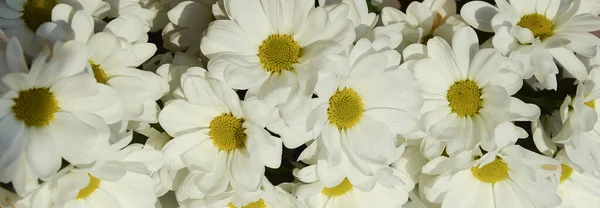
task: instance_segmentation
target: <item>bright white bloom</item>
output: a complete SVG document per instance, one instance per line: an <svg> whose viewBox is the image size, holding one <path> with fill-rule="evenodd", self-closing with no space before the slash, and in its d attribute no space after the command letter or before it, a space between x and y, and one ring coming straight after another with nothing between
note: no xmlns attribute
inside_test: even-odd
<svg viewBox="0 0 600 208"><path fill-rule="evenodd" d="M563 150L557 154L556 159L561 163L562 169L560 177L560 183L558 187L558 192L563 202L558 208L584 208L589 207L590 204L600 204L600 178L587 174L582 173L578 167L567 158Z"/></svg>
<svg viewBox="0 0 600 208"><path fill-rule="evenodd" d="M352 23L344 12L330 14L322 7L314 8L314 1L298 0L279 1L265 0L225 0L224 4L229 20L217 20L212 22L202 40L201 47L203 53L212 61L217 59L223 62L224 67L210 69L211 76L224 81L234 89L248 89L255 95L265 95L276 92L282 97L286 96L288 88L298 83L306 82L310 77L305 74L316 74L315 70L306 67L307 62L317 57L337 53L348 47L355 38ZM338 7L349 7L345 3Z"/></svg>
<svg viewBox="0 0 600 208"><path fill-rule="evenodd" d="M315 136L320 136L305 150L309 155L314 153L319 178L327 187L332 187L338 184L347 177L351 183L367 191L374 185L378 177L371 166L388 166L400 156L397 148L396 133L408 138L418 139L418 110L422 102L413 76L410 71L397 68L401 58L398 52L388 47L389 39L384 39L373 42L363 38L350 50L347 57L337 56L331 56L319 61L319 72L323 74L319 78L315 91L318 98L308 118L308 126L313 128Z"/></svg>
<svg viewBox="0 0 600 208"><path fill-rule="evenodd" d="M600 122L597 122L600 113L600 109L596 109L596 104L600 99L600 85L596 84L600 82L600 69L595 69L590 72L590 80L584 82L578 85L576 94L573 98L567 96L560 110L560 117L563 125L558 134L552 138L555 143L564 145L565 151L570 160L579 165L587 172L600 171Z"/></svg>
<svg viewBox="0 0 600 208"><path fill-rule="evenodd" d="M524 78L528 78L534 75L543 86L549 89L557 89L556 75L559 71L553 60L557 60L572 76L581 81L586 80L588 74L585 67L576 57L573 52L589 57L596 54L596 46L600 46L600 39L588 32L600 30L600 17L588 13L576 14L580 7L580 0L568 1L547 0L543 1L531 1L511 0L510 4L505 0L496 0L497 7L482 1L475 1L465 4L460 12L465 21L474 27L482 31L495 33L492 41L494 48L503 54L520 61L528 73Z"/></svg>
<svg viewBox="0 0 600 208"><path fill-rule="evenodd" d="M161 33L166 44L164 44L166 48L172 51L182 51L191 47L200 48L200 42L204 32L211 22L215 20L212 11L213 5L217 0L193 0L195 1L186 0L178 4L167 12L168 22Z"/></svg>
<svg viewBox="0 0 600 208"><path fill-rule="evenodd" d="M494 131L499 124L512 120L519 120L523 117L533 120L539 116L539 109L534 105L529 105L509 96L516 93L520 89L522 84L519 65L513 61L504 57L492 49L484 49L480 50L474 30L469 27L463 27L454 34L452 48L441 38L435 37L428 41L426 51L429 57L417 61L413 70L423 92L425 101L422 110L423 115L421 119L422 128L427 132L429 137L448 143L446 151L450 155L465 150L474 148L479 145L486 151L495 149ZM443 150L443 146L437 148L439 154Z"/></svg>
<svg viewBox="0 0 600 208"><path fill-rule="evenodd" d="M352 208L372 207L391 208L402 207L408 200L408 192L413 189L415 185L406 172L400 171L394 171L392 174L399 178L392 184L384 184L378 183L369 191L364 191L358 188L354 187L352 183L346 178L336 185L329 187L325 186L322 182L318 180L316 169L308 167L294 173L302 183L297 185L292 192L301 201L308 207L315 208L333 208L337 207Z"/></svg>
<svg viewBox="0 0 600 208"><path fill-rule="evenodd" d="M375 29L374 33L381 33L391 35L390 33L402 34L402 41L397 49L400 53L409 45L415 43L426 44L429 39L436 36L442 37L450 44L452 40L452 36L457 29L466 25L456 13L456 3L452 0L426 0L422 2L413 1L407 8L406 14L395 8L388 7L383 9L381 13L382 22L385 26Z"/></svg>
<svg viewBox="0 0 600 208"><path fill-rule="evenodd" d="M462 152L450 158L443 156L433 159L423 167L423 173L436 176L425 191L426 197L430 201L441 204L441 208L495 208L518 207L555 207L561 203L560 197L556 193L561 167L559 163L551 158L536 154L519 146L510 145L497 151L490 152L482 156L479 150Z"/></svg>
<svg viewBox="0 0 600 208"><path fill-rule="evenodd" d="M273 186L264 176L261 182L261 187L258 191L251 193L251 202L246 202L244 201L248 196L241 197L230 190L213 197L204 199L186 201L181 204L190 207L220 208L263 208L271 207L294 208L304 208L304 206L293 196L288 192L277 186Z"/></svg>
<svg viewBox="0 0 600 208"><path fill-rule="evenodd" d="M113 25L127 21L127 17L115 19L104 29L108 32L101 32L94 34L94 24L91 17L80 11L74 11L68 5L60 4L54 9L72 13L72 17L59 20L55 22L44 23L37 32L42 36L55 41L73 39L86 43L88 54L88 62L87 71L94 75L97 82L110 87L120 98L120 106L115 106L109 114L118 119L109 120L109 123L114 123L124 117L125 121L131 120L152 123L156 123L159 108L155 101L161 98L168 90L168 84L156 74L134 68L141 62L146 61L156 50L156 45L144 43L129 44L128 38L134 40L138 38L117 36L112 31L130 36L144 30L135 27L128 30L123 27L130 25L126 23L121 26ZM150 56L141 59L135 54L136 50L145 50L144 54L150 51ZM105 103L116 103L112 100ZM62 24L65 22L71 25Z"/></svg>
<svg viewBox="0 0 600 208"><path fill-rule="evenodd" d="M253 103L240 101L236 93L224 83L210 78L206 78L204 69L197 67L192 67L181 77L181 95L186 98L172 100L166 104L159 117L160 123L167 133L175 137L163 149L168 169L181 169L186 167L192 172L201 176L194 185L204 194L210 196L224 192L230 185L236 193L253 192L258 190L265 170L264 166L275 168L279 168L282 151L282 144L280 140L272 136L261 126L257 125L261 118L255 116Z"/></svg>
<svg viewBox="0 0 600 208"><path fill-rule="evenodd" d="M111 146L113 153L101 164L88 169L78 169L71 166L64 169L54 178L46 183L39 189L18 202L19 207L72 207L76 208L111 207L119 208L132 207L153 207L157 198L154 190L155 182L150 175L163 165L161 152L150 149L143 149L141 144L134 144L120 149L131 142L131 136Z"/></svg>
<svg viewBox="0 0 600 208"><path fill-rule="evenodd" d="M107 106L101 101L118 99L103 89L102 85L95 82L93 76L84 72L87 62L87 53L84 45L75 41L57 44L52 52L52 56L44 52L34 60L29 68L25 62L21 49L17 40L13 38L8 44L5 61L0 68L2 75L2 96L0 100L0 130L3 140L0 152L0 169L4 169L24 153L31 168L39 177L46 178L57 172L60 167L62 158L73 164L81 164L90 163L108 154L108 143L109 133L106 121L95 112L107 111Z"/></svg>
<svg viewBox="0 0 600 208"><path fill-rule="evenodd" d="M335 15L345 9L345 7L339 7L339 3L341 2L348 5L350 10L347 12L349 20L351 20L355 30L356 36L355 41L366 36L368 32L374 28L376 24L378 19L376 13L370 13L368 9L367 1L363 0L319 0L319 5L324 6L327 11L333 15Z"/></svg>

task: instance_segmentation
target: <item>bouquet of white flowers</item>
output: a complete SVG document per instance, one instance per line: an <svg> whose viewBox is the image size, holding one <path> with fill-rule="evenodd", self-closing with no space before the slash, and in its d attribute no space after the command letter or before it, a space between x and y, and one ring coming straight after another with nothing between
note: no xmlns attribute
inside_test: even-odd
<svg viewBox="0 0 600 208"><path fill-rule="evenodd" d="M428 0L420 1L373 0L0 0L0 207L39 208L477 208L587 208L600 206L600 106L600 38L592 33L600 30L600 0Z"/></svg>

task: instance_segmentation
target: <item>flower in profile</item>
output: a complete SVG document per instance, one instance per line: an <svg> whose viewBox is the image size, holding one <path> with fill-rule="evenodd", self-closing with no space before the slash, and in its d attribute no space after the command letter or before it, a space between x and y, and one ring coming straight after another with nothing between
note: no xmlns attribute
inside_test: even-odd
<svg viewBox="0 0 600 208"><path fill-rule="evenodd" d="M528 72L524 78L534 76L546 89L557 89L556 75L560 72L554 60L558 61L570 74L580 81L586 80L588 73L584 65L577 58L574 53L590 57L596 54L596 46L600 46L600 39L589 32L600 30L600 17L589 13L578 14L581 1L541 1L497 0L497 7L483 1L475 1L465 4L460 12L465 21L478 30L495 33L492 41L493 47L504 55L520 61Z"/></svg>

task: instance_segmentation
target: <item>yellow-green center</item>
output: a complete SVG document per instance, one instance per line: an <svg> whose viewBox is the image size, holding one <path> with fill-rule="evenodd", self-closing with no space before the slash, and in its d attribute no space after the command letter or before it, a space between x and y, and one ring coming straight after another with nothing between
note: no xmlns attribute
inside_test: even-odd
<svg viewBox="0 0 600 208"><path fill-rule="evenodd" d="M495 183L504 180L508 178L508 171L509 169L507 165L501 158L497 157L493 162L489 163L482 167L475 166L470 169L474 177L483 182L490 183Z"/></svg>
<svg viewBox="0 0 600 208"><path fill-rule="evenodd" d="M244 146L247 136L244 131L246 129L243 127L244 119L240 118L237 118L230 113L224 113L212 119L209 126L209 135L212 140L214 145L221 151L231 151Z"/></svg>
<svg viewBox="0 0 600 208"><path fill-rule="evenodd" d="M30 30L35 32L40 25L46 22L51 22L51 16L53 7L57 5L58 1L56 0L27 0L23 6L23 14L21 17L25 23L25 24Z"/></svg>
<svg viewBox="0 0 600 208"><path fill-rule="evenodd" d="M258 201L252 202L244 206L241 207L243 208L265 208L267 207L263 199L259 199ZM230 208L238 208L235 206L231 203L229 203L228 206Z"/></svg>
<svg viewBox="0 0 600 208"><path fill-rule="evenodd" d="M546 17L546 16L540 14L534 13L535 14L530 14L522 16L517 24L520 27L529 29L533 34L533 36L540 39L541 40L543 40L553 35L553 28L554 26L552 21L547 18Z"/></svg>
<svg viewBox="0 0 600 208"><path fill-rule="evenodd" d="M44 127L50 124L50 123L54 118L54 114L60 109L56 98L49 88L35 88L31 89L18 92L18 97L13 99L14 103L11 109L17 119L23 122L28 127Z"/></svg>
<svg viewBox="0 0 600 208"><path fill-rule="evenodd" d="M345 178L340 184L334 187L330 188L325 187L322 191L322 195L323 194L329 197L334 197L341 196L345 194L353 189L353 185L351 184L347 178Z"/></svg>
<svg viewBox="0 0 600 208"><path fill-rule="evenodd" d="M562 168L560 180L561 183L570 177L573 172L573 168L568 165L564 164L561 164L561 168Z"/></svg>
<svg viewBox="0 0 600 208"><path fill-rule="evenodd" d="M85 199L89 197L99 186L101 181L97 178L89 174L88 175L90 179L88 185L84 188L80 190L79 190L78 194L76 197L76 199Z"/></svg>
<svg viewBox="0 0 600 208"><path fill-rule="evenodd" d="M595 109L595 100L591 100L584 103L584 104L589 107L593 109Z"/></svg>
<svg viewBox="0 0 600 208"><path fill-rule="evenodd" d="M293 71L293 64L298 63L301 53L301 48L299 44L295 41L291 35L285 34L273 34L266 38L259 47L259 51L258 56L262 65L264 69L272 74L275 73L279 73L284 70Z"/></svg>
<svg viewBox="0 0 600 208"><path fill-rule="evenodd" d="M329 101L329 106L327 110L328 117L330 124L334 125L341 130L345 130L354 127L360 120L364 111L364 106L361 97L351 88L345 88L341 90L338 89L330 98Z"/></svg>
<svg viewBox="0 0 600 208"><path fill-rule="evenodd" d="M90 60L89 61L90 65L91 65L94 76L94 77L98 83L107 84L108 80L109 80L108 76L100 66L100 65Z"/></svg>
<svg viewBox="0 0 600 208"><path fill-rule="evenodd" d="M476 82L469 80L462 80L454 83L449 89L447 93L446 97L453 112L460 116L473 116L481 109L483 105L483 101L481 98L482 93L482 89L478 86Z"/></svg>

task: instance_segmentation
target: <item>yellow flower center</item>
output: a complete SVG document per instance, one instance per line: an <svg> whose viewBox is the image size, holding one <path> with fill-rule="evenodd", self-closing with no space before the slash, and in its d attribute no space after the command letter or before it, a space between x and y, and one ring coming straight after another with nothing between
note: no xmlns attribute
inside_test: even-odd
<svg viewBox="0 0 600 208"><path fill-rule="evenodd" d="M299 44L295 41L291 35L283 34L273 34L266 38L259 47L259 52L258 54L261 64L263 64L264 69L272 74L275 73L280 73L282 70L293 71L293 64L298 63L301 53L301 48Z"/></svg>
<svg viewBox="0 0 600 208"><path fill-rule="evenodd" d="M483 182L490 183L495 183L504 180L508 178L508 166L501 158L497 157L494 161L482 167L475 166L470 169L474 177Z"/></svg>
<svg viewBox="0 0 600 208"><path fill-rule="evenodd" d="M267 207L263 199L259 199L258 201L254 202L252 202L244 206L241 207L243 208L265 208ZM238 208L232 204L233 203L230 203L228 204L229 208Z"/></svg>
<svg viewBox="0 0 600 208"><path fill-rule="evenodd" d="M561 168L562 168L560 180L561 183L570 177L573 172L573 168L565 164L561 164Z"/></svg>
<svg viewBox="0 0 600 208"><path fill-rule="evenodd" d="M244 132L245 128L243 127L244 119L235 117L230 113L224 113L214 118L210 123L209 128L209 135L212 139L213 143L219 150L226 151L231 151L244 146L247 136Z"/></svg>
<svg viewBox="0 0 600 208"><path fill-rule="evenodd" d="M85 199L91 195L99 186L101 181L97 178L89 174L88 175L90 179L88 185L84 188L80 190L79 191L77 197L76 195L76 199Z"/></svg>
<svg viewBox="0 0 600 208"><path fill-rule="evenodd" d="M89 62L92 68L93 72L95 78L98 83L107 84L108 80L109 80L108 76L100 66L100 65L90 60L89 61Z"/></svg>
<svg viewBox="0 0 600 208"><path fill-rule="evenodd" d="M12 107L12 111L17 119L24 122L25 125L29 127L44 127L50 124L50 123L54 118L54 114L60 109L57 101L54 95L49 88L34 88L27 90L21 91L18 93L18 97L13 99L15 103Z"/></svg>
<svg viewBox="0 0 600 208"><path fill-rule="evenodd" d="M535 14L530 14L522 16L517 24L517 25L528 29L532 32L534 37L538 38L541 40L543 40L553 35L553 22L550 20L546 18L546 16L540 14L534 13Z"/></svg>
<svg viewBox="0 0 600 208"><path fill-rule="evenodd" d="M593 109L595 109L595 100L591 100L584 103L584 104L589 107Z"/></svg>
<svg viewBox="0 0 600 208"><path fill-rule="evenodd" d="M334 187L330 188L325 187L322 191L322 195L323 194L329 197L334 197L341 196L345 194L353 189L353 185L351 184L347 178L345 178L340 184Z"/></svg>
<svg viewBox="0 0 600 208"><path fill-rule="evenodd" d="M353 89L349 88L345 88L342 90L338 90L330 97L329 102L329 107L327 111L329 122L337 127L341 130L351 128L357 124L360 120L362 116L364 110L364 106L361 98Z"/></svg>
<svg viewBox="0 0 600 208"><path fill-rule="evenodd" d="M23 14L21 17L27 26L30 30L35 32L40 25L46 22L51 22L51 15L53 7L57 5L57 0L27 0L23 7Z"/></svg>
<svg viewBox="0 0 600 208"><path fill-rule="evenodd" d="M482 91L479 87L474 81L468 80L462 80L454 83L449 89L447 93L446 97L453 112L461 116L474 116L483 105L483 100L481 99Z"/></svg>

